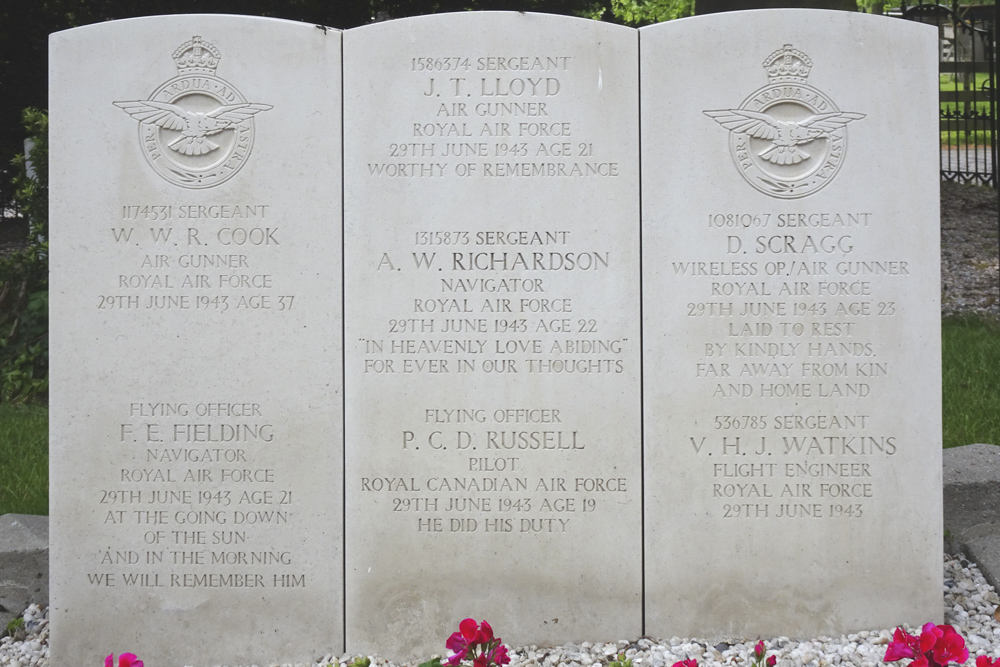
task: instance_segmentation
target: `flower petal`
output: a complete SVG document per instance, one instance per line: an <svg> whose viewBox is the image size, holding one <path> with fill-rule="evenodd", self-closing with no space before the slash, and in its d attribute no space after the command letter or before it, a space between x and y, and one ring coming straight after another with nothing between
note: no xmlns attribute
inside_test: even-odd
<svg viewBox="0 0 1000 667"><path fill-rule="evenodd" d="M938 627L943 635L936 641L932 651L932 658L939 665L945 665L952 661L960 663L964 663L968 658L968 651L965 645L964 638L959 634L950 626L944 625Z"/></svg>
<svg viewBox="0 0 1000 667"><path fill-rule="evenodd" d="M506 647L501 644L492 651L489 656L489 660L492 664L497 666L509 664L510 660Z"/></svg>
<svg viewBox="0 0 1000 667"><path fill-rule="evenodd" d="M113 654L106 656L105 663L105 667L113 667Z"/></svg>
<svg viewBox="0 0 1000 667"><path fill-rule="evenodd" d="M446 642L446 647L453 652L462 652L467 651L468 643L465 639L459 632L455 632L450 636Z"/></svg>
<svg viewBox="0 0 1000 667"><path fill-rule="evenodd" d="M893 640L887 648L886 654L882 661L889 662L897 661L904 658L914 658L914 652L919 642L918 638L908 634L901 627L897 627L893 636Z"/></svg>
<svg viewBox="0 0 1000 667"><path fill-rule="evenodd" d="M933 649L940 635L935 632L937 630L936 626L931 630L926 630L922 631L919 640L919 652L926 653Z"/></svg>
<svg viewBox="0 0 1000 667"><path fill-rule="evenodd" d="M893 641L900 643L914 649L916 648L919 641L918 638L905 632L900 626L894 631Z"/></svg>
<svg viewBox="0 0 1000 667"><path fill-rule="evenodd" d="M467 618L460 622L460 632L467 642L470 642L476 639L478 631L478 624L471 618Z"/></svg>

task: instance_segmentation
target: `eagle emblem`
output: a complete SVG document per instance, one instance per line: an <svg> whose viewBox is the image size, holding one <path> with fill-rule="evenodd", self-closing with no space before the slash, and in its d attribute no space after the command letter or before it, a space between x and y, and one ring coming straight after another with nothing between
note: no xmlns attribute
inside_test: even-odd
<svg viewBox="0 0 1000 667"><path fill-rule="evenodd" d="M737 109L706 110L702 112L729 131L731 152L740 173L752 186L768 195L781 198L795 198L807 196L831 182L843 163L846 150L846 125L866 117L863 113L840 111L826 95L805 83L813 64L807 55L788 44L768 56L763 64L772 84L753 92Z"/></svg>
<svg viewBox="0 0 1000 667"><path fill-rule="evenodd" d="M212 141L207 137L235 127L259 112L271 109L271 105L244 103L222 106L208 113L203 113L188 111L178 105L152 101L136 101L132 102L115 102L114 105L120 108L137 120L144 123L150 123L164 129L180 132L181 136L166 144L169 148L187 156L198 156L207 154L219 148L219 144Z"/></svg>
<svg viewBox="0 0 1000 667"><path fill-rule="evenodd" d="M743 133L751 137L771 141L770 145L758 154L760 158L777 165L791 165L798 164L810 158L810 154L798 147L821 138L827 138L852 120L864 118L865 114L846 112L835 112L813 115L800 121L785 122L776 120L765 114L741 109L706 111L704 113L732 132Z"/></svg>
<svg viewBox="0 0 1000 667"><path fill-rule="evenodd" d="M256 114L272 109L271 105L248 102L233 85L214 75L222 54L217 47L196 36L176 50L173 55L179 74L160 86L147 100L121 101L112 103L139 122L140 144L147 161L160 176L181 187L199 189L216 186L234 176L247 161L253 144L254 128L253 118Z"/></svg>

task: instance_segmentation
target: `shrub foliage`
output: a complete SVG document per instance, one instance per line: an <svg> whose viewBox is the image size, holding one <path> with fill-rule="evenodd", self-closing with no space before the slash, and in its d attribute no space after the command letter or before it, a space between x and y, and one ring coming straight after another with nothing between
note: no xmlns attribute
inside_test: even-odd
<svg viewBox="0 0 1000 667"><path fill-rule="evenodd" d="M0 402L21 402L46 399L48 383L48 152L47 136L48 118L45 112L29 108L24 111L23 124L33 144L27 155L20 155L13 160L16 212L29 220L29 235L26 247L0 257Z"/></svg>

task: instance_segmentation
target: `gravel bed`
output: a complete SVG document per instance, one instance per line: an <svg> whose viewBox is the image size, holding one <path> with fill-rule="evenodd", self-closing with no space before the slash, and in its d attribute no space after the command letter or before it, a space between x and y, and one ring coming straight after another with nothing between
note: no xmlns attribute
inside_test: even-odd
<svg viewBox="0 0 1000 667"><path fill-rule="evenodd" d="M996 315L1000 314L1000 264L998 260L998 228L997 191L988 188L941 183L941 232L942 314L973 312Z"/></svg>
<svg viewBox="0 0 1000 667"><path fill-rule="evenodd" d="M633 667L671 667L675 662L693 658L703 667L750 665L754 645L759 638L754 637L714 644L695 638L643 639L623 640L613 643L593 643L571 644L550 648L534 646L510 648L511 667L604 667L620 653L632 660ZM963 558L945 555L943 602L945 622L951 624L965 639L970 655L967 665L973 665L977 656L1000 657L1000 625L995 618L1000 599L975 565ZM832 665L851 667L873 667L880 665L894 628L882 628L834 638L822 637L806 641L794 641L786 637L763 638L768 654L777 656L777 667L826 667ZM48 667L48 627L47 612L32 604L25 613L25 631L16 636L0 639L0 667ZM315 663L277 665L271 662L267 667L323 667L340 664L346 667L358 656L318 656ZM416 663L397 663L379 656L371 656L373 667L401 667ZM907 628L909 632L919 634L919 628ZM148 667L169 667L161 664ZM502 636L502 628L495 628Z"/></svg>

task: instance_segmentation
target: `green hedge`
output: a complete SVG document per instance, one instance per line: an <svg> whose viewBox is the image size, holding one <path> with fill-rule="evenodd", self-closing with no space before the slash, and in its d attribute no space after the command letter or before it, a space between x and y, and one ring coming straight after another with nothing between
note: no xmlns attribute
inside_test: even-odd
<svg viewBox="0 0 1000 667"><path fill-rule="evenodd" d="M33 146L27 156L21 155L14 160L17 214L29 220L29 238L26 248L0 258L0 403L38 401L46 401L48 384L48 151L47 135L48 119L46 112L28 108L23 115L23 122Z"/></svg>

